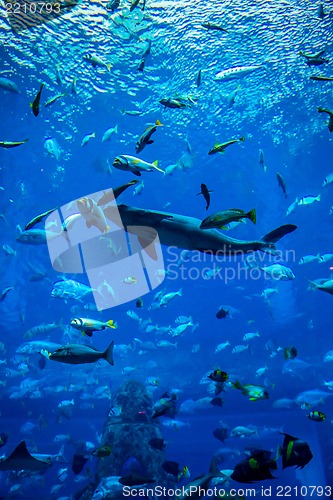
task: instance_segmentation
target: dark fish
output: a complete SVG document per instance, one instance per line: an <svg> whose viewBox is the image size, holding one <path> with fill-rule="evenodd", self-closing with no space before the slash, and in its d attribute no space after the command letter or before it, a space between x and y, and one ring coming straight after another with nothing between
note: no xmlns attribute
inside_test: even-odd
<svg viewBox="0 0 333 500"><path fill-rule="evenodd" d="M14 289L13 287L9 286L10 287L6 287L0 294L0 302L2 302L6 297L9 292L10 291Z"/></svg>
<svg viewBox="0 0 333 500"><path fill-rule="evenodd" d="M201 80L202 70L200 69L197 75L196 82L198 88L199 88L201 84Z"/></svg>
<svg viewBox="0 0 333 500"><path fill-rule="evenodd" d="M216 318L218 319L222 319L229 315L229 311L227 310L222 307L221 307L216 314Z"/></svg>
<svg viewBox="0 0 333 500"><path fill-rule="evenodd" d="M276 460L271 459L271 452L264 450L253 450L250 457L247 458L235 465L234 471L230 477L234 480L241 483L246 483L251 484L255 481L259 481L267 479L274 479L274 477L271 473L270 469L276 470L277 468Z"/></svg>
<svg viewBox="0 0 333 500"><path fill-rule="evenodd" d="M285 198L289 197L288 196L287 192L286 185L285 181L282 176L279 172L276 173L278 184L281 188L282 189L284 194L285 194Z"/></svg>
<svg viewBox="0 0 333 500"><path fill-rule="evenodd" d="M80 474L83 469L85 465L89 458L89 457L84 455L80 453L76 453L75 455L74 453L72 464L72 470L75 475Z"/></svg>
<svg viewBox="0 0 333 500"><path fill-rule="evenodd" d="M166 444L164 440L165 439L159 438L152 438L151 440L150 438L149 445L153 448L161 451L165 448Z"/></svg>
<svg viewBox="0 0 333 500"><path fill-rule="evenodd" d="M163 126L163 124L158 120L156 120L155 124L147 127L146 129L138 140L136 144L136 153L140 152L144 149L147 144L151 144L154 142L151 138L152 134L156 131L158 126Z"/></svg>
<svg viewBox="0 0 333 500"><path fill-rule="evenodd" d="M141 58L138 68L138 71L143 72L145 64L145 58Z"/></svg>
<svg viewBox="0 0 333 500"><path fill-rule="evenodd" d="M44 470L51 466L53 462L36 459L32 456L27 449L25 441L22 441L8 457L0 459L0 470L3 471L11 470L18 471L22 470L29 471L37 471Z"/></svg>
<svg viewBox="0 0 333 500"><path fill-rule="evenodd" d="M219 369L216 369L209 375L208 376L212 381L221 383L222 382L226 382L229 378L229 377L227 373Z"/></svg>
<svg viewBox="0 0 333 500"><path fill-rule="evenodd" d="M262 149L259 149L259 164L263 169L265 173L267 170L267 166L266 168L264 157L264 153Z"/></svg>
<svg viewBox="0 0 333 500"><path fill-rule="evenodd" d="M245 218L249 219L254 224L256 224L256 209L253 209L246 213L244 210L234 208L220 211L213 214L207 217L202 221L200 225L200 229L225 228L226 224L244 219Z"/></svg>
<svg viewBox="0 0 333 500"><path fill-rule="evenodd" d="M164 98L159 101L164 107L167 107L173 109L181 109L186 107L186 104L174 98Z"/></svg>
<svg viewBox="0 0 333 500"><path fill-rule="evenodd" d="M227 438L229 433L229 429L226 427L221 427L223 428L218 428L213 431L213 436L220 441L224 443L225 439Z"/></svg>
<svg viewBox="0 0 333 500"><path fill-rule="evenodd" d="M23 141L10 142L12 141L0 141L0 147L7 149L14 148L19 146L29 141L27 139Z"/></svg>
<svg viewBox="0 0 333 500"><path fill-rule="evenodd" d="M92 455L99 458L103 458L108 456L111 454L112 450L112 446L108 444L106 444L99 447L92 452Z"/></svg>
<svg viewBox="0 0 333 500"><path fill-rule="evenodd" d="M316 81L333 81L333 77L329 77L322 75L317 75L319 76L312 75L314 76L310 76L310 79Z"/></svg>
<svg viewBox="0 0 333 500"><path fill-rule="evenodd" d="M113 354L114 341L112 341L108 347L104 352L98 351L95 347L78 344L68 344L61 347L49 355L49 359L63 363L70 364L76 364L93 363L98 361L101 359L105 359L109 364L114 365Z"/></svg>
<svg viewBox="0 0 333 500"><path fill-rule="evenodd" d="M201 185L201 189L200 193L197 193L197 195L203 195L207 205L206 204L206 209L207 211L210 205L210 193L214 191L208 190L206 184L202 183Z"/></svg>
<svg viewBox="0 0 333 500"><path fill-rule="evenodd" d="M311 420L317 422L321 422L325 421L326 417L326 416L323 412L317 411L312 411L306 416Z"/></svg>
<svg viewBox="0 0 333 500"><path fill-rule="evenodd" d="M37 117L39 113L40 109L40 103L41 95L44 85L43 83L42 83L38 92L35 98L31 104L30 105L32 109L33 114Z"/></svg>
<svg viewBox="0 0 333 500"><path fill-rule="evenodd" d="M285 433L280 433L284 435L284 441L282 447L279 448L279 452L282 457L282 468L284 469L288 467L294 466L302 468L310 462L313 456L308 443L290 435Z"/></svg>
<svg viewBox="0 0 333 500"><path fill-rule="evenodd" d="M51 213L58 208L56 207L54 208L49 210L35 217L25 225L25 231L29 230L30 229L36 225L37 223L41 222Z"/></svg>
<svg viewBox="0 0 333 500"><path fill-rule="evenodd" d="M200 24L203 25L201 26L209 30L214 30L221 31L227 33L229 32L224 28L220 26L210 22L206 22L208 23L204 23Z"/></svg>
<svg viewBox="0 0 333 500"><path fill-rule="evenodd" d="M119 480L119 484L120 483L125 486L132 486L139 485L148 484L156 482L154 478L145 477L135 473L133 473L126 476L122 476Z"/></svg>
<svg viewBox="0 0 333 500"><path fill-rule="evenodd" d="M329 62L329 60L325 58L319 57L317 58L312 58L307 60L306 63L309 66L318 66Z"/></svg>

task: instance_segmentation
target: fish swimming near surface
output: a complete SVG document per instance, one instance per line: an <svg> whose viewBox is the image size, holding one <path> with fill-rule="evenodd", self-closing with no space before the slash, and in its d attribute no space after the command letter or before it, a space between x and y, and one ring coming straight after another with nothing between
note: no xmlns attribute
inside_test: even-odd
<svg viewBox="0 0 333 500"><path fill-rule="evenodd" d="M215 81L229 81L242 78L253 72L265 67L262 65L254 65L252 66L242 66L230 68L222 71L216 74L215 79Z"/></svg>
<svg viewBox="0 0 333 500"><path fill-rule="evenodd" d="M40 86L40 88L35 98L30 105L31 108L34 115L35 116L37 117L39 114L40 108L40 104L41 96L44 85L43 82Z"/></svg>
<svg viewBox="0 0 333 500"><path fill-rule="evenodd" d="M209 150L208 155L211 155L217 153L224 153L226 148L233 144L237 143L238 142L243 142L245 141L245 137L240 137L239 139L235 139L228 141L224 143L215 143L214 147Z"/></svg>
<svg viewBox="0 0 333 500"><path fill-rule="evenodd" d="M62 346L52 353L49 353L49 359L55 361L67 364L79 364L94 363L102 359L106 360L110 365L114 365L113 355L114 341L112 341L108 347L104 352L99 351L92 346L88 346L81 344L69 344Z"/></svg>
<svg viewBox="0 0 333 500"><path fill-rule="evenodd" d="M226 29L221 26L210 22L205 22L207 23L202 23L201 26L209 30L213 30L220 31L227 33L228 33L227 29Z"/></svg>
<svg viewBox="0 0 333 500"><path fill-rule="evenodd" d="M0 141L0 147L4 148L5 149L9 149L17 147L26 143L27 141L28 143L28 139L26 139L22 141Z"/></svg>
<svg viewBox="0 0 333 500"><path fill-rule="evenodd" d="M310 79L314 81L333 81L333 77L330 77L322 75L314 75L310 76Z"/></svg>
<svg viewBox="0 0 333 500"><path fill-rule="evenodd" d="M0 77L0 88L6 91L13 93L19 94L19 90L17 86L14 82L9 79L4 77Z"/></svg>
<svg viewBox="0 0 333 500"><path fill-rule="evenodd" d="M165 245L190 250L197 250L201 252L209 252L213 254L226 255L234 255L252 252L258 250L269 253L274 253L275 249L275 243L279 241L282 237L296 230L297 226L290 224L284 225L268 233L259 240L249 241L233 239L216 230L206 230L200 229L201 220L196 218L170 213L141 209L125 205L118 205L119 212L124 226L141 226L152 227L158 232L160 242ZM155 234L142 233L142 229L138 229L138 236L140 243L145 249L153 240ZM112 207L104 209L105 216L112 219L114 211ZM131 227L131 232L136 230Z"/></svg>
<svg viewBox="0 0 333 500"><path fill-rule="evenodd" d="M28 471L40 471L45 470L52 465L52 461L40 460L32 456L27 449L25 441L22 441L8 457L0 459L0 471L22 471L20 470Z"/></svg>

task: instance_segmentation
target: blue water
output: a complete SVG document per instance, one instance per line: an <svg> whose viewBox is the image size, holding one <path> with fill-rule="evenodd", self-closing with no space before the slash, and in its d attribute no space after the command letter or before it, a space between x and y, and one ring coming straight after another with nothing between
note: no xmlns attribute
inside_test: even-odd
<svg viewBox="0 0 333 500"><path fill-rule="evenodd" d="M325 19L318 19L313 2L243 2L204 2L200 7L193 1L182 4L150 1L144 13L139 9L129 12L130 2L124 2L114 14L107 13L104 4L82 4L60 19L15 34L5 16L1 22L1 76L12 79L20 89L20 95L0 90L0 141L30 140L20 147L0 150L0 207L1 245L10 245L13 255L0 251L0 291L13 286L0 304L0 397L1 401L0 432L9 432L8 444L0 450L7 456L23 438L32 453L57 453L61 445L55 439L60 433L69 436L65 443L66 464L55 464L44 476L23 478L0 472L0 496L6 498L70 498L94 477L97 461L93 456L77 480L72 472L73 441L87 441L97 448L112 399L121 385L131 377L145 384L148 376L158 378L158 388L146 387L155 402L167 391L179 390L176 418L186 425L180 428L160 426L167 445L164 456L189 467L192 479L208 471L210 460L225 445L229 450L219 469L232 469L244 457L245 448L260 448L275 451L283 440L282 431L308 442L314 458L301 472L289 467L282 472L280 458L275 481L263 481L255 485L260 497L261 486L328 486L333 484L332 391L323 384L333 380L333 361L323 362L325 354L333 349L330 319L331 295L309 288L309 281L332 276L333 260L299 265L302 256L333 253L332 224L332 186L323 187L324 178L331 173L332 140L327 125L328 114L317 114L316 106L332 108L331 83L311 82L310 74L332 76L331 64L308 68L298 50L313 52L323 49L328 60L332 52L331 32L332 6L324 1ZM19 230L36 215L84 196L127 183L136 176L111 167L115 157L124 153L151 162L157 159L162 170L184 158L189 168L178 168L169 176L156 171L143 174L144 188L140 196L133 196L133 187L121 195L121 203L204 219L208 214L233 207L257 210L257 225L249 221L228 232L228 236L244 240L256 240L282 224L296 224L297 230L276 243L282 264L292 268L296 279L276 282L261 273L253 280L245 273L243 258L217 260L192 251L182 269L175 265L182 250L163 248L166 277L160 288L143 296L144 308L137 309L134 301L101 312L85 310L83 306L94 301L91 293L81 302L51 298L53 283L65 277L90 285L86 275L61 274L52 268L46 245L24 245L15 240ZM65 365L47 360L43 371L38 365L40 354L17 354L20 345L30 341L50 341L60 344L83 342L104 351L113 337L115 342L114 368L101 361L90 365ZM207 375L218 367L228 373L230 382L265 386L270 399L253 402L226 383L222 408L210 405L215 386L207 386ZM175 326L177 316L191 316L198 329L173 339L168 333L146 332L126 312L131 310L158 327ZM117 321L118 330L95 333L91 341L68 326L72 318L79 316ZM223 69L264 63L264 68L241 79L226 83L214 82L215 74ZM254 425L257 435L253 437L228 437L223 445L211 435L221 421L230 428ZM192 95L197 101L187 109L163 109L158 100L178 94ZM136 156L135 143L147 126L159 119L163 124L152 137L156 141ZM157 291L174 292L182 288L182 294L164 308L148 309ZM328 394L313 405L294 402L298 395L309 390L322 390ZM104 68L94 68L81 59L88 51L113 64L110 73ZM207 155L215 143L244 137L245 142L230 146L224 154ZM143 342L177 341L177 346L141 352L137 339ZM287 209L296 198L320 195L320 201L298 207L287 217ZM53 323L60 326L30 339L23 337L31 327ZM57 419L59 402L75 399L70 418ZM145 38L153 42L143 73L137 71ZM60 147L58 160L44 150L44 140L53 137ZM43 81L40 116L35 117L29 107ZM200 24L208 20L229 28L229 34L205 30ZM292 345L298 349L295 365L286 363L282 350ZM209 211L198 193L203 182L212 190ZM59 491L51 495L51 488L59 482L57 471L68 466L68 475ZM203 270L215 265L222 267L219 277L203 280ZM220 321L215 315L221 305L239 310ZM317 409L327 415L323 423L313 422L306 416ZM68 94L46 109L44 105L47 99L65 90ZM277 184L276 172L280 172L286 182L288 199ZM234 106L228 107L227 96L241 84ZM119 131L102 144L103 132L117 125ZM291 399L290 408L278 408L273 403L283 398ZM182 411L187 400L198 402L192 413ZM56 63L62 69L63 85L56 85ZM261 294L267 287L277 289L266 302ZM247 332L259 332L260 336L246 342L241 340ZM232 354L233 346L250 344L246 351ZM77 76L77 95L69 92L73 76ZM267 172L259 165L259 149L263 150ZM21 430L26 421L37 425L30 433ZM30 280L37 268L46 274L37 281ZM216 345L228 341L232 345L216 354ZM85 147L80 147L84 135L96 133ZM142 111L139 117L121 113L121 109ZM202 68L202 85L197 89L196 74ZM281 350L269 355L268 342ZM267 366L265 374L258 378L255 371ZM21 484L17 492L9 496L11 486ZM40 489L31 497L31 484ZM128 376L124 372L127 366L135 369ZM245 486L230 480L229 487ZM263 264L274 263L267 254ZM301 370L296 361L307 363Z"/></svg>

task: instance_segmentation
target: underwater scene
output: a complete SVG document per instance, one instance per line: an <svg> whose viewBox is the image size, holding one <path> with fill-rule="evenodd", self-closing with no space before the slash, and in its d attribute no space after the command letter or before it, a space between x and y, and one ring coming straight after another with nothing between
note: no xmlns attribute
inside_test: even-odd
<svg viewBox="0 0 333 500"><path fill-rule="evenodd" d="M302 0L2 0L0 23L0 231L0 498L31 500L90 500L146 497L184 500L188 498L333 498L333 347L331 317L333 286L333 74L332 1Z"/></svg>

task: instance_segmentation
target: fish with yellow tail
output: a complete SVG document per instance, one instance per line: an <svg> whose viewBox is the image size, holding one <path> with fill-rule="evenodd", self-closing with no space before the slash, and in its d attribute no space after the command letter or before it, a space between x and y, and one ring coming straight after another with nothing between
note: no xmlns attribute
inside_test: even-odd
<svg viewBox="0 0 333 500"><path fill-rule="evenodd" d="M97 205L95 201L87 197L83 197L77 201L77 206L81 214L86 221L86 226L89 228L93 226L97 227L103 234L109 231L110 227L107 223L104 213L101 207Z"/></svg>
<svg viewBox="0 0 333 500"><path fill-rule="evenodd" d="M263 387L255 385L250 384L246 384L242 385L237 379L232 385L233 388L241 390L242 394L246 396L248 396L250 401L254 401L268 399L269 395L267 391Z"/></svg>
<svg viewBox="0 0 333 500"><path fill-rule="evenodd" d="M245 137L243 136L238 139L234 139L226 142L224 143L215 143L214 147L209 150L208 155L211 155L217 153L224 153L226 148L233 144L240 142L244 142L245 141Z"/></svg>
<svg viewBox="0 0 333 500"><path fill-rule="evenodd" d="M81 333L90 337L92 336L93 332L97 331L101 331L109 328L113 329L117 328L116 323L112 320L104 322L97 320L86 318L77 317L71 320L70 325L77 330L83 332Z"/></svg>
<svg viewBox="0 0 333 500"><path fill-rule="evenodd" d="M147 144L151 144L154 142L151 138L152 134L156 131L158 126L163 126L163 124L158 120L156 120L155 124L147 127L144 132L138 140L136 144L136 153L138 153L142 151Z"/></svg>
<svg viewBox="0 0 333 500"><path fill-rule="evenodd" d="M132 172L134 175L141 176L141 172L150 172L156 170L160 172L164 173L164 171L158 167L158 160L151 163L146 162L138 158L132 156L126 155L120 155L115 158L113 165L114 167L120 170Z"/></svg>

